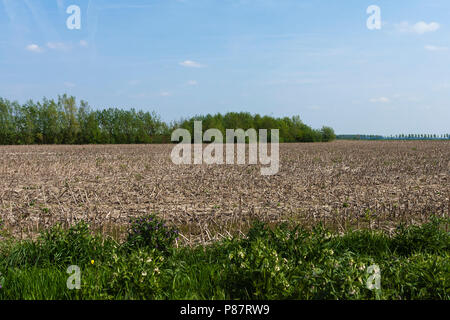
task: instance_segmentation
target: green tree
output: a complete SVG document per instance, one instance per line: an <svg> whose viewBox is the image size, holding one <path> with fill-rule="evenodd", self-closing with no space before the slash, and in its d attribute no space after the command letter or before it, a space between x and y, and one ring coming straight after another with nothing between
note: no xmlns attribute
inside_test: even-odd
<svg viewBox="0 0 450 320"><path fill-rule="evenodd" d="M336 139L336 136L334 130L330 127L325 126L321 129L322 139L323 142L327 142L332 141Z"/></svg>

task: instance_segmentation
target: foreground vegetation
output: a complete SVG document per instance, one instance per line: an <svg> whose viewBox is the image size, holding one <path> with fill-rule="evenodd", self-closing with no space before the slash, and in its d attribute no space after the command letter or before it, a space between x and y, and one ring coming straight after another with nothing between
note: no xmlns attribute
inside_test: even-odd
<svg viewBox="0 0 450 320"><path fill-rule="evenodd" d="M450 299L450 235L447 229L449 220L434 218L421 226L398 226L394 234L390 236L379 231L350 231L342 235L332 234L320 225L309 230L287 225L270 226L261 222L255 222L245 237L224 240L208 246L182 247L174 246L177 240L178 232L153 215L131 221L127 238L120 242L106 236L92 235L87 224L82 222L68 229L56 226L41 234L38 240L17 242L12 240L2 240L0 248L0 299L446 299ZM81 270L81 290L69 290L66 285L69 276L66 272L69 265L78 265ZM381 289L368 289L367 283L375 264L380 268Z"/></svg>
<svg viewBox="0 0 450 320"><path fill-rule="evenodd" d="M0 145L59 144L130 144L153 143L171 143L171 133L177 128L193 130L193 122L198 119L203 121L203 131L212 128L220 129L224 135L226 129L280 129L280 142L322 142L334 140L335 136L333 129L324 126L321 130L315 130L302 123L299 117L287 118L275 118L268 116L253 115L244 112L199 116L169 124L162 121L156 113L112 108L101 110L92 110L84 100L77 105L76 98L65 95L58 97L57 101L44 98L42 102L29 101L23 105L0 98Z"/></svg>

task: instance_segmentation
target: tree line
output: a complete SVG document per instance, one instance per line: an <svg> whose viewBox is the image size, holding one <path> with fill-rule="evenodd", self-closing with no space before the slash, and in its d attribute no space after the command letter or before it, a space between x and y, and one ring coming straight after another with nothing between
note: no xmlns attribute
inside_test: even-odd
<svg viewBox="0 0 450 320"><path fill-rule="evenodd" d="M255 115L245 112L235 113L237 112L230 112L224 115L220 114L203 116L203 115L193 117L189 119L177 123L178 127L189 130L193 138L194 121L202 121L202 128L203 132L211 128L219 129L224 137L226 136L226 129L235 129L239 128L245 130L252 128L258 132L259 129L279 129L279 142L326 142L334 140L336 136L333 129L325 126L321 130L313 129L302 122L299 116L276 118L268 116ZM271 132L268 130L267 135L270 142Z"/></svg>
<svg viewBox="0 0 450 320"><path fill-rule="evenodd" d="M446 140L450 139L450 134L399 134L387 136L377 135L353 135L337 135L337 140Z"/></svg>
<svg viewBox="0 0 450 320"><path fill-rule="evenodd" d="M189 129L192 133L194 121L203 121L203 131L212 128L216 128L222 131L224 135L226 129L280 129L280 142L324 142L334 140L336 137L332 128L313 129L303 123L298 116L278 118L268 116L252 115L245 112L198 116L169 123L164 122L155 112L148 112L115 108L109 108L101 110L93 110L86 102L81 100L78 104L74 96L61 95L56 100L45 98L37 103L30 100L23 104L0 98L0 144L5 145L54 144L133 144L156 143L170 143L173 130L180 128Z"/></svg>

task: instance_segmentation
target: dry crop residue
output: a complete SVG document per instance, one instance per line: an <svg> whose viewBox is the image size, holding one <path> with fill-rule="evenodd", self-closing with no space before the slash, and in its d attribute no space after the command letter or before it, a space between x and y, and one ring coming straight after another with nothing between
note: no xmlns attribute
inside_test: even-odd
<svg viewBox="0 0 450 320"><path fill-rule="evenodd" d="M337 141L332 143L280 144L280 172L273 176L261 176L258 165L174 165L169 156L174 145L20 146L0 146L0 216L6 228L19 238L35 235L36 231L57 223L68 225L82 219L89 221L94 228L110 233L127 224L129 218L151 212L156 212L171 223L180 227L184 241L189 243L213 241L245 229L251 220L257 218L272 222L295 220L305 224L314 224L321 221L342 231L349 226L389 229L398 222L419 223L425 220L431 213L449 216L450 170L450 141Z"/></svg>

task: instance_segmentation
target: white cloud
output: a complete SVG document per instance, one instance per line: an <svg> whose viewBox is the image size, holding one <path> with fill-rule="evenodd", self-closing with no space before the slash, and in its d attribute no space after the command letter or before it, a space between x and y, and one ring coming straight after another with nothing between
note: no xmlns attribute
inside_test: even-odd
<svg viewBox="0 0 450 320"><path fill-rule="evenodd" d="M35 44L31 44L27 46L26 49L27 50L31 52L39 53L43 51L43 50L39 45Z"/></svg>
<svg viewBox="0 0 450 320"><path fill-rule="evenodd" d="M414 24L413 25L408 22L405 21L395 25L396 28L398 32L405 33L409 33L424 34L428 32L432 32L436 31L440 28L440 24L436 22L433 22L427 23L423 21L418 22Z"/></svg>
<svg viewBox="0 0 450 320"><path fill-rule="evenodd" d="M370 99L370 102L375 103L389 103L390 101L390 99L386 97L380 97L378 98L374 98Z"/></svg>
<svg viewBox="0 0 450 320"><path fill-rule="evenodd" d="M417 23L414 26L414 31L419 34L423 34L427 32L432 32L437 31L440 27L440 25L438 23L434 22L432 22L428 24L425 22L422 21Z"/></svg>
<svg viewBox="0 0 450 320"><path fill-rule="evenodd" d="M166 91L162 91L161 93L160 91L160 96L167 97L171 95L171 93Z"/></svg>
<svg viewBox="0 0 450 320"><path fill-rule="evenodd" d="M445 51L449 49L447 47L443 47L431 45L425 45L425 47L424 48L429 51Z"/></svg>
<svg viewBox="0 0 450 320"><path fill-rule="evenodd" d="M187 60L179 63L181 66L195 68L200 68L205 66L197 62L189 60Z"/></svg>
<svg viewBox="0 0 450 320"><path fill-rule="evenodd" d="M195 86L199 84L198 83L196 80L189 80L187 83L187 85L191 86Z"/></svg>
<svg viewBox="0 0 450 320"><path fill-rule="evenodd" d="M88 46L88 42L85 40L80 40L79 44L81 45L79 46L86 47Z"/></svg>

